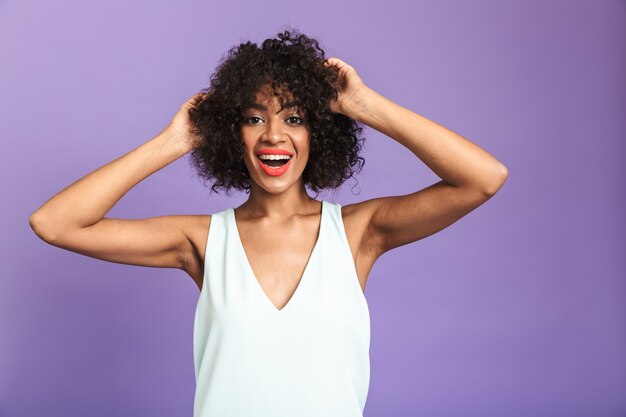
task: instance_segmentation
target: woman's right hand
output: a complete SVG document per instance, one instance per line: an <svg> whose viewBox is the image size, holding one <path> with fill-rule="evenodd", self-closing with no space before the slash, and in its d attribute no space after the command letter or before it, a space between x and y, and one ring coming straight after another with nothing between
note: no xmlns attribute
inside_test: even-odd
<svg viewBox="0 0 626 417"><path fill-rule="evenodd" d="M200 143L200 138L195 135L191 132L191 124L189 114L189 110L199 104L208 94L199 93L194 95L183 104L164 130L180 140L187 151L195 149Z"/></svg>

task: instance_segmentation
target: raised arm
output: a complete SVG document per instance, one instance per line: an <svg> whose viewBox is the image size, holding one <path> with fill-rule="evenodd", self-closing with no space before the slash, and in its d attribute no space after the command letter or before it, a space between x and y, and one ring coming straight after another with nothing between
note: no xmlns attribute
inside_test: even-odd
<svg viewBox="0 0 626 417"><path fill-rule="evenodd" d="M377 198L358 203L360 209L368 220L367 246L374 247L378 255L393 248L416 241L443 229L461 218L488 200L502 187L508 176L508 169L489 153L460 135L404 107L389 100L365 85L351 66L336 58L329 58L329 64L335 66L341 75L343 90L331 109L366 124L402 144L443 180L408 195Z"/></svg>
<svg viewBox="0 0 626 417"><path fill-rule="evenodd" d="M196 138L189 133L188 111L201 96L196 95L183 104L168 126L156 136L136 148L90 173L56 194L31 215L29 219L30 226L41 239L55 246L106 261L146 266L183 268L192 248L186 232L187 228L198 221L198 216L162 216L137 220L105 218L106 213L134 186L150 175L187 153L196 145Z"/></svg>

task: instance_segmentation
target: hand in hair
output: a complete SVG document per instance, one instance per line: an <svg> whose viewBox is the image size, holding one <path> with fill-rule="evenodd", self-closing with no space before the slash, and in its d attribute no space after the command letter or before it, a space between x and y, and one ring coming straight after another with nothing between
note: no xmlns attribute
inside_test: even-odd
<svg viewBox="0 0 626 417"><path fill-rule="evenodd" d="M343 114L349 117L357 110L362 103L364 95L368 89L353 67L338 58L330 57L325 61L324 65L331 68L336 69L337 73L336 85L335 86L338 92L338 96L336 100L331 100L329 106L331 111Z"/></svg>
<svg viewBox="0 0 626 417"><path fill-rule="evenodd" d="M192 125L190 121L189 111L194 108L211 94L200 93L199 94L195 94L184 103L181 106L165 129L177 139L181 141L183 145L189 151L200 145L201 138L194 134L191 129Z"/></svg>

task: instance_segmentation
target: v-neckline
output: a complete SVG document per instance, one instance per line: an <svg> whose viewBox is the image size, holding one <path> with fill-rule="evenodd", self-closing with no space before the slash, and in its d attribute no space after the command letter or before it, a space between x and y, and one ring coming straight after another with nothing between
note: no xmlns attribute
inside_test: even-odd
<svg viewBox="0 0 626 417"><path fill-rule="evenodd" d="M284 306L279 309L271 300L261 285L253 270L243 245L237 224L234 208L230 207L231 220L237 245L249 276L253 281L261 296L272 309L276 313L283 313L293 302L301 291L304 281L308 274L308 271L314 257L317 253L319 244L321 240L325 223L324 220L326 208L326 201L321 199L321 206L320 219L317 239L310 253L304 269L295 290Z"/></svg>

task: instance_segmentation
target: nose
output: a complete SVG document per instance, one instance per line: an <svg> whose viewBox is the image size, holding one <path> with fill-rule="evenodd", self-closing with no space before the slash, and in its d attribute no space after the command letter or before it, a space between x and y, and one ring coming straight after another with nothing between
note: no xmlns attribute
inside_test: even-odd
<svg viewBox="0 0 626 417"><path fill-rule="evenodd" d="M264 133L263 131L262 140L265 142L272 143L279 143L285 141L286 139L285 135L280 124L280 121L276 120L271 120L266 123L266 127Z"/></svg>

